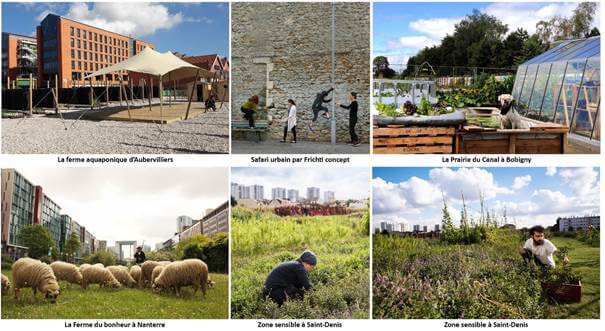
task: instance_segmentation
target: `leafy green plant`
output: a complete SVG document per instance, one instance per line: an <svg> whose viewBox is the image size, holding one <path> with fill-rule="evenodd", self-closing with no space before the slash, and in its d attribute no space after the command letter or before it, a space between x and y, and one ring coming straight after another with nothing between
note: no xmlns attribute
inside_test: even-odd
<svg viewBox="0 0 605 331"><path fill-rule="evenodd" d="M433 109L433 108L430 102L429 103L424 95L421 98L421 100L417 110L417 113L423 115L429 115L432 113Z"/></svg>
<svg viewBox="0 0 605 331"><path fill-rule="evenodd" d="M375 105L380 115L390 117L396 117L401 115L397 110L397 109L394 104L393 104L376 103Z"/></svg>

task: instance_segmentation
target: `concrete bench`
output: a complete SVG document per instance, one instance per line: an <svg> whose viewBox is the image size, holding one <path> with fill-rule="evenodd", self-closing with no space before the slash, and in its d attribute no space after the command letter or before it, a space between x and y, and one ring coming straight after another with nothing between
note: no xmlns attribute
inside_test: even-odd
<svg viewBox="0 0 605 331"><path fill-rule="evenodd" d="M242 120L243 121L231 121L231 127L232 131L237 132L251 132L256 133L258 138L257 142L261 142L262 138L261 134L267 131L268 127L268 122L265 120L255 120L255 128L250 128L247 119L246 121Z"/></svg>

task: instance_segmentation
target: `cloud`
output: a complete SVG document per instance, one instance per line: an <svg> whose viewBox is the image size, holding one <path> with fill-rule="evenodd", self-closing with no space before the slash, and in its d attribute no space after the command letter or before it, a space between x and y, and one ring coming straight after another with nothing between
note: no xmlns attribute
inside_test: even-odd
<svg viewBox="0 0 605 331"><path fill-rule="evenodd" d="M45 9L37 15L36 20L40 22L41 21L49 14L52 13L54 13L54 11L50 9Z"/></svg>
<svg viewBox="0 0 605 331"><path fill-rule="evenodd" d="M536 24L542 20L547 20L556 15L567 17L571 16L572 12L576 7L578 3L562 3L540 4L536 8L536 4L528 3L509 3L501 2L491 4L480 11L497 17L505 24L507 24L510 33L518 28L522 28L526 30L531 34L536 31Z"/></svg>
<svg viewBox="0 0 605 331"><path fill-rule="evenodd" d="M192 23L198 23L213 24L214 21L210 18L206 17L201 16L203 17L196 18L188 17L183 18L184 23L185 22Z"/></svg>
<svg viewBox="0 0 605 331"><path fill-rule="evenodd" d="M434 40L440 40L449 34L453 33L455 26L459 21L463 19L462 17L455 17L451 18L444 18L422 19L416 20L409 23L409 27L413 30L425 34Z"/></svg>
<svg viewBox="0 0 605 331"><path fill-rule="evenodd" d="M499 194L510 194L514 192L507 188L499 186L495 181L493 174L487 170L478 168L462 168L458 169L448 168L438 168L430 170L429 175L431 182L438 186L450 198L457 199L461 199L461 193L464 193L464 198L468 201L480 200L480 194L484 195L485 199L490 199L494 198Z"/></svg>
<svg viewBox="0 0 605 331"><path fill-rule="evenodd" d="M597 180L598 173L595 169L586 167L579 168L565 168L560 170L559 174L563 180L564 184L568 185L576 195L583 196L589 195L599 191L599 184Z"/></svg>
<svg viewBox="0 0 605 331"><path fill-rule="evenodd" d="M546 173L544 173L548 176L554 176L557 172L557 168L555 167L547 167L546 169Z"/></svg>
<svg viewBox="0 0 605 331"><path fill-rule="evenodd" d="M158 30L164 29L169 30L184 21L184 17L182 13L170 13L168 8L164 4L154 3L111 3L100 2L92 4L89 8L88 3L73 3L70 7L66 17L111 31L125 35L130 35L137 37L153 34Z"/></svg>
<svg viewBox="0 0 605 331"><path fill-rule="evenodd" d="M516 177L513 182L512 188L516 190L520 189L524 187L528 186L532 179L530 175L526 175L524 176Z"/></svg>
<svg viewBox="0 0 605 331"><path fill-rule="evenodd" d="M435 45L439 43L439 41L430 38L426 36L407 36L405 37L401 37L396 40L389 41L388 43L389 49L411 48L416 49L422 49L422 48Z"/></svg>

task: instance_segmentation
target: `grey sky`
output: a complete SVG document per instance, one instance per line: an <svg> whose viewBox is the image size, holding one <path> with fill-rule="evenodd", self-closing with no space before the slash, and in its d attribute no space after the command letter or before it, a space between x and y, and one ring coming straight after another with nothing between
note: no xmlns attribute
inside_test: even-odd
<svg viewBox="0 0 605 331"><path fill-rule="evenodd" d="M187 215L199 220L207 208L214 208L228 199L228 167L208 168L74 168L27 168L15 169L35 185L42 185L44 193L61 206L63 214L67 214L84 226L100 240L108 240L108 246L112 246L115 240L136 240L152 246L173 236L176 230L176 216Z"/></svg>
<svg viewBox="0 0 605 331"><path fill-rule="evenodd" d="M265 198L271 198L271 189L275 187L283 187L287 189L298 189L301 197L305 197L307 187L319 187L322 199L324 191L334 191L336 199L342 200L350 198L357 199L364 199L369 197L370 183L370 179L371 173L369 168L350 168L344 167L336 168L266 168L262 167L258 168L251 168L232 168L231 181L243 185L249 185L258 184L264 186L264 190Z"/></svg>

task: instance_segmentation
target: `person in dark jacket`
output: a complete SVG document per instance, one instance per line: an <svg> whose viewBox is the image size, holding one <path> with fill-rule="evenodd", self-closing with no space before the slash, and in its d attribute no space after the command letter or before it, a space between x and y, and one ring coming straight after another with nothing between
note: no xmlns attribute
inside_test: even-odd
<svg viewBox="0 0 605 331"><path fill-rule="evenodd" d="M211 109L212 111L216 111L216 102L214 96L215 95L211 95L207 101L206 99L206 105L205 103L206 109L206 110L210 110Z"/></svg>
<svg viewBox="0 0 605 331"><path fill-rule="evenodd" d="M265 282L263 292L264 296L269 298L280 306L288 299L293 298L298 298L302 299L306 290L310 290L314 287L309 278L308 273L313 270L317 262L317 258L315 254L307 250L302 253L298 260L284 262L275 267L269 274Z"/></svg>
<svg viewBox="0 0 605 331"><path fill-rule="evenodd" d="M355 131L355 127L358 119L357 116L358 109L357 96L357 92L351 92L349 96L350 105L343 105L339 103L336 105L349 110L349 131L351 140L350 144L356 147L360 145L358 136Z"/></svg>
<svg viewBox="0 0 605 331"><path fill-rule="evenodd" d="M145 254L142 250L142 246L138 246L134 255L135 261L137 265L139 265L145 262L146 258Z"/></svg>

